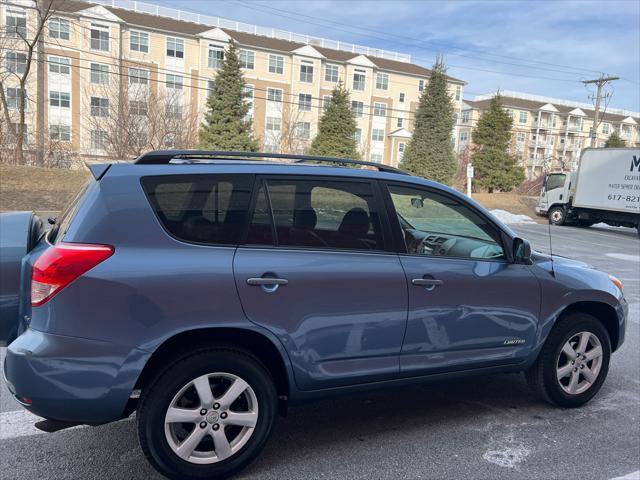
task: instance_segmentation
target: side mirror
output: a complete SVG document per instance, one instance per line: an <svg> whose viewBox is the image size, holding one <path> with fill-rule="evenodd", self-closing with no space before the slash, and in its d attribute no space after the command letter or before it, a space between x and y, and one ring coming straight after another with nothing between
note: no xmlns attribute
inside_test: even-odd
<svg viewBox="0 0 640 480"><path fill-rule="evenodd" d="M520 263L528 263L531 258L531 244L526 240L518 237L513 240L513 257L515 262Z"/></svg>

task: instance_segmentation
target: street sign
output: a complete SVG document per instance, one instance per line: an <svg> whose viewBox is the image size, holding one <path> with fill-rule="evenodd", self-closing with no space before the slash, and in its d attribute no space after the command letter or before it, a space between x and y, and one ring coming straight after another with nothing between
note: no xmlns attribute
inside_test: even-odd
<svg viewBox="0 0 640 480"><path fill-rule="evenodd" d="M467 167L467 178L474 178L474 168L472 164L468 164Z"/></svg>

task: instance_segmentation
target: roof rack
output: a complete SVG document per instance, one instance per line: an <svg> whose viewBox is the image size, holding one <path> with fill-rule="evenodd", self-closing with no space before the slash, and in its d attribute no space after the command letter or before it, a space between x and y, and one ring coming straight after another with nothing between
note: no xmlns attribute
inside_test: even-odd
<svg viewBox="0 0 640 480"><path fill-rule="evenodd" d="M138 157L134 163L144 165L154 165L169 164L174 160L185 160L187 161L192 160L253 161L260 161L266 159L290 160L294 163L316 162L346 165L355 165L372 167L381 172L409 175L409 173L397 168L372 162L334 157L273 153L226 151L188 150L160 150L148 152Z"/></svg>

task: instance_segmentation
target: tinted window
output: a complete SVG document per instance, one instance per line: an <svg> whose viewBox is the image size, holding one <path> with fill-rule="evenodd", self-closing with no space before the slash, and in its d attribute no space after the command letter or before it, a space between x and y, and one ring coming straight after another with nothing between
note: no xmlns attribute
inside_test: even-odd
<svg viewBox="0 0 640 480"><path fill-rule="evenodd" d="M464 204L450 197L429 191L415 188L390 185L389 190L400 224L408 253L413 254L467 257L472 258L504 258L504 252L499 241L499 236L494 227Z"/></svg>
<svg viewBox="0 0 640 480"><path fill-rule="evenodd" d="M371 185L367 183L355 183L332 181L272 180L267 183L271 209L271 216L274 220L277 245L299 247L368 250L383 250L382 234L376 201ZM264 222L265 216L259 197L249 232L248 243L258 243L270 237Z"/></svg>
<svg viewBox="0 0 640 480"><path fill-rule="evenodd" d="M141 181L151 204L164 227L174 236L187 241L202 243L231 245L239 243L250 199L253 178L249 176L189 175L172 176L146 177Z"/></svg>

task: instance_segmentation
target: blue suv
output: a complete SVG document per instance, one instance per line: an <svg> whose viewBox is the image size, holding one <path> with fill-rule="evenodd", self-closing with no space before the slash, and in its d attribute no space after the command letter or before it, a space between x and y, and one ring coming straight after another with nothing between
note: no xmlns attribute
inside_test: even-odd
<svg viewBox="0 0 640 480"><path fill-rule="evenodd" d="M445 186L378 164L339 159L289 155L194 151L159 151L142 155L136 162L91 166L93 178L48 233L31 213L4 214L0 222L3 249L2 334L9 344L4 367L8 388L25 408L46 419L39 427L52 431L76 424L102 424L124 418L136 410L140 445L153 467L170 478L222 478L237 472L257 456L270 435L277 413L285 413L287 404L333 394L475 374L522 371L535 391L548 401L562 407L579 407L599 392L607 374L611 354L623 343L627 310L620 280L578 262L531 252L529 244L476 203Z"/></svg>

